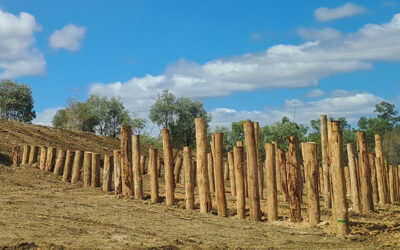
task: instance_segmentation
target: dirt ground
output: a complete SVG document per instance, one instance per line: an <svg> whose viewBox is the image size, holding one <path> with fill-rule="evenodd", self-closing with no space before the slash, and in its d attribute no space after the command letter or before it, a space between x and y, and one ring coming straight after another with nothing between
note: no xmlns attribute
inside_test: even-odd
<svg viewBox="0 0 400 250"><path fill-rule="evenodd" d="M287 205L281 202L279 205L280 221L275 223L240 220L235 217L235 209L234 198L227 193L229 212L229 218L216 217L215 196L213 200L213 214L200 215L199 210L190 211L184 210L184 190L180 184L177 188L177 206L168 209L164 204L150 204L149 200L142 201L119 199L110 194L106 194L99 188L81 188L81 184L64 183L58 177L35 168L25 166L16 168L0 165L0 249L36 249L43 248L60 249L64 248L87 249L115 249L138 248L161 249L200 248L304 248L308 249L317 248L354 248L358 249L387 248L400 248L400 209L399 204L378 208L376 213L366 216L355 216L351 211L350 216L352 234L345 238L338 238L333 235L328 224L328 211L322 210L323 223L317 228L309 228L306 222L294 224L289 222ZM144 176L145 192L148 196L148 177ZM305 209L302 217L306 216ZM261 207L265 206L265 200ZM163 190L161 185L161 195Z"/></svg>

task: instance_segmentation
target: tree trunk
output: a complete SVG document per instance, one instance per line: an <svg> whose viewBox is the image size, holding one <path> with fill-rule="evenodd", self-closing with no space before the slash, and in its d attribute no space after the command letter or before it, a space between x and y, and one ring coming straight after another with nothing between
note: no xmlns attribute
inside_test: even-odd
<svg viewBox="0 0 400 250"><path fill-rule="evenodd" d="M208 169L208 173L210 186L210 190L211 192L215 192L214 172L213 161L213 157L212 153L208 153L207 155Z"/></svg>
<svg viewBox="0 0 400 250"><path fill-rule="evenodd" d="M140 136L138 135L132 135L132 161L134 177L134 191L135 199L140 200L144 199L143 198L143 186L142 173L140 165Z"/></svg>
<svg viewBox="0 0 400 250"><path fill-rule="evenodd" d="M228 163L230 175L230 187L232 196L236 196L236 180L235 176L234 165L233 152L229 152L227 153L228 159Z"/></svg>
<svg viewBox="0 0 400 250"><path fill-rule="evenodd" d="M172 161L172 148L170 138L170 134L168 129L163 129L162 132L163 147L164 163L165 188L166 192L166 205L171 207L174 203L174 179Z"/></svg>
<svg viewBox="0 0 400 250"><path fill-rule="evenodd" d="M66 152L66 156L65 161L63 173L63 181L66 182L70 180L71 179L73 163L74 161L74 152L71 150L67 150Z"/></svg>
<svg viewBox="0 0 400 250"><path fill-rule="evenodd" d="M91 177L92 157L92 153L90 152L84 152L83 167L83 187L90 187L91 185Z"/></svg>
<svg viewBox="0 0 400 250"><path fill-rule="evenodd" d="M348 160L350 177L351 187L351 197L352 201L353 209L356 213L360 213L360 199L358 185L358 180L357 171L356 167L354 154L353 149L353 144L349 143L347 145Z"/></svg>
<svg viewBox="0 0 400 250"><path fill-rule="evenodd" d="M15 167L19 167L21 164L21 147L19 146L13 145L12 150L12 155L13 165L11 166Z"/></svg>
<svg viewBox="0 0 400 250"><path fill-rule="evenodd" d="M100 182L100 154L98 153L92 153L92 157L91 180L91 187L96 188L96 187L100 187L101 183Z"/></svg>
<svg viewBox="0 0 400 250"><path fill-rule="evenodd" d="M54 171L54 175L62 175L63 173L63 168L64 168L66 152L62 149L58 149L57 154L56 162L55 164Z"/></svg>
<svg viewBox="0 0 400 250"><path fill-rule="evenodd" d="M55 161L56 152L56 148L52 147L48 147L46 159L46 171L51 172L53 172Z"/></svg>
<svg viewBox="0 0 400 250"><path fill-rule="evenodd" d="M158 157L158 153L157 149L153 148L149 148L149 157L148 168L150 180L151 198L151 202L154 203L158 203L159 201L159 193L158 176L157 161Z"/></svg>
<svg viewBox="0 0 400 250"><path fill-rule="evenodd" d="M113 157L109 155L105 154L107 155L104 155L103 176L103 191L106 193L111 192L112 188L112 181L113 163Z"/></svg>
<svg viewBox="0 0 400 250"><path fill-rule="evenodd" d="M216 133L212 135L214 146L214 155L213 159L215 172L216 198L217 202L217 206L218 216L221 216L226 217L227 215L227 208L225 192L224 181L224 174L223 163L224 165L223 157L222 152L223 154L223 133Z"/></svg>
<svg viewBox="0 0 400 250"><path fill-rule="evenodd" d="M288 139L288 150L286 153L286 164L288 187L289 201L291 213L291 222L299 222L302 220L301 215L301 197L299 197L300 193L298 190L300 189L299 176L300 167L299 165L297 151L298 153L298 139L294 136L290 136Z"/></svg>
<svg viewBox="0 0 400 250"><path fill-rule="evenodd" d="M273 144L269 143L266 143L265 146L266 157L265 162L266 171L267 193L267 209L268 221L276 221L278 218L277 194L276 175L276 165L275 167L276 161L275 148Z"/></svg>
<svg viewBox="0 0 400 250"><path fill-rule="evenodd" d="M30 151L28 164L31 166L33 166L33 164L37 162L38 151L39 147L37 146L30 146Z"/></svg>
<svg viewBox="0 0 400 250"><path fill-rule="evenodd" d="M245 219L245 185L243 157L243 147L241 146L234 146L233 151L234 160L234 164L236 183L236 187L237 209L237 215L239 219Z"/></svg>
<svg viewBox="0 0 400 250"><path fill-rule="evenodd" d="M329 168L329 164L328 143L328 139L327 120L327 116L325 115L321 115L320 120L321 118L321 139L322 161L322 165L324 178L323 183L324 181L324 197L325 207L327 208L331 208L331 196L330 183Z"/></svg>
<svg viewBox="0 0 400 250"><path fill-rule="evenodd" d="M186 209L191 210L195 209L194 208L195 203L194 194L194 177L192 161L191 151L189 147L184 147L183 150L183 165L185 173L185 193L186 205Z"/></svg>
<svg viewBox="0 0 400 250"><path fill-rule="evenodd" d="M121 144L121 166L122 188L122 195L131 199L134 195L133 186L133 180L132 157L132 131L130 126L123 125L121 129L121 134L120 138Z"/></svg>
<svg viewBox="0 0 400 250"><path fill-rule="evenodd" d="M372 195L371 178L369 162L367 152L367 145L366 141L365 132L361 131L357 131L357 145L359 158L359 162L361 173L361 179L360 177L361 185L361 212L366 213L374 210Z"/></svg>
<svg viewBox="0 0 400 250"><path fill-rule="evenodd" d="M119 150L114 150L113 153L114 171L114 187L115 195L118 196L122 195L122 185L121 166L121 151Z"/></svg>
<svg viewBox="0 0 400 250"><path fill-rule="evenodd" d="M83 162L83 151L77 150L75 153L73 165L72 170L71 183L75 183L79 181L81 178L81 174Z"/></svg>

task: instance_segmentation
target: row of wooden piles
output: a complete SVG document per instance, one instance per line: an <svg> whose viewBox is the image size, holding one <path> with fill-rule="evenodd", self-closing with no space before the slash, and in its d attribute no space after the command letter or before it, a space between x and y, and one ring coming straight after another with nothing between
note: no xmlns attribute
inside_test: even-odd
<svg viewBox="0 0 400 250"><path fill-rule="evenodd" d="M266 155L264 164L260 158L259 145L259 126L257 122L244 122L244 131L245 143L238 141L232 152L227 152L227 157L223 157L223 133L212 134L211 142L207 142L206 126L203 119L195 118L196 136L196 155L193 159L190 147L184 147L180 155L175 158L175 163L173 167L173 153L168 129L162 130L163 150L163 159L159 157L157 148L149 148L147 170L145 170L146 155L140 153L139 135L133 135L129 126L123 126L121 132L121 149L113 151L113 155L103 155L103 178L102 185L105 192L114 191L117 196L141 200L144 196L142 175L149 173L151 202L155 203L160 202L159 179L163 162L165 189L165 202L168 207L175 204L175 190L177 183L184 183L185 191L186 209L195 209L195 186L201 213L209 213L212 209L212 194L215 195L218 216L228 216L225 187L229 186L231 195L236 197L237 217L245 220L248 206L250 220L260 221L262 214L260 202L266 193L267 205L263 210L269 222L278 220L278 194L282 194L284 200L289 203L291 222L302 222L301 205L303 201L303 191L306 196L308 222L312 227L320 223L320 198L322 194L325 207L332 210L332 221L338 235L344 235L349 232L348 201L352 203L352 209L357 213L366 213L374 211L374 204L378 203L382 204L393 203L400 200L399 176L399 168L387 164L382 153L382 140L380 135L375 136L375 153L367 152L365 132L357 131L357 158L354 153L352 144L347 144L348 166L344 166L342 133L338 121L329 121L323 114L321 121L322 163L318 163L317 144L313 142L303 142L300 149L298 139L293 136L288 138L288 148L286 152L280 148L276 142L264 144ZM63 181L82 182L84 187L100 187L100 154L96 153L24 145L21 155L21 147L13 146L13 165L27 164L62 176ZM40 159L36 158L40 148Z"/></svg>

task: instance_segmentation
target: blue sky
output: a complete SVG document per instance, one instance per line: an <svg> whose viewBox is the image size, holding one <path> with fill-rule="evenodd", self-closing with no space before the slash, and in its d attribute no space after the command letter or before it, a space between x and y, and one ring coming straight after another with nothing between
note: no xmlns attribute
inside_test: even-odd
<svg viewBox="0 0 400 250"><path fill-rule="evenodd" d="M146 117L155 95L164 88L168 88L178 96L184 95L203 101L206 108L213 116L212 126L228 126L233 121L249 118L265 124L273 123L285 116L304 124L322 114L347 117L354 125L361 115L372 116L375 103L385 100L400 105L400 18L400 1L176 1L105 1L0 0L0 77L27 83L32 87L38 116L34 123L49 124L56 110L64 106L69 96L83 99L94 93L106 96L120 96L129 110L137 116Z"/></svg>

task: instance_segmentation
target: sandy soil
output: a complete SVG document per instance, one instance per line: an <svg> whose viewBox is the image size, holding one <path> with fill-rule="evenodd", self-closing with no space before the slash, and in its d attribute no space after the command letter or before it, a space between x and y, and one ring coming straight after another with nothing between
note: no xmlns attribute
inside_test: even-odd
<svg viewBox="0 0 400 250"><path fill-rule="evenodd" d="M213 214L201 215L198 210L188 211L184 209L183 192L182 186L177 186L177 206L168 209L164 204L150 204L149 200L142 201L119 199L110 194L104 194L100 188L83 189L80 184L63 183L58 177L35 168L25 166L17 168L0 165L0 249L15 249L50 248L54 249L71 248L125 249L132 248L166 249L197 248L304 248L308 249L317 248L363 248L367 249L384 247L393 248L400 248L400 209L399 204L378 208L376 213L366 216L350 214L352 234L345 238L338 238L333 235L328 224L328 211L322 210L323 223L317 228L309 228L306 222L294 224L288 221L288 209L286 204L280 202L280 221L275 223L240 220L235 217L235 209L234 198L228 194L229 218L216 217L215 197ZM145 190L148 195L148 180L145 176Z"/></svg>

